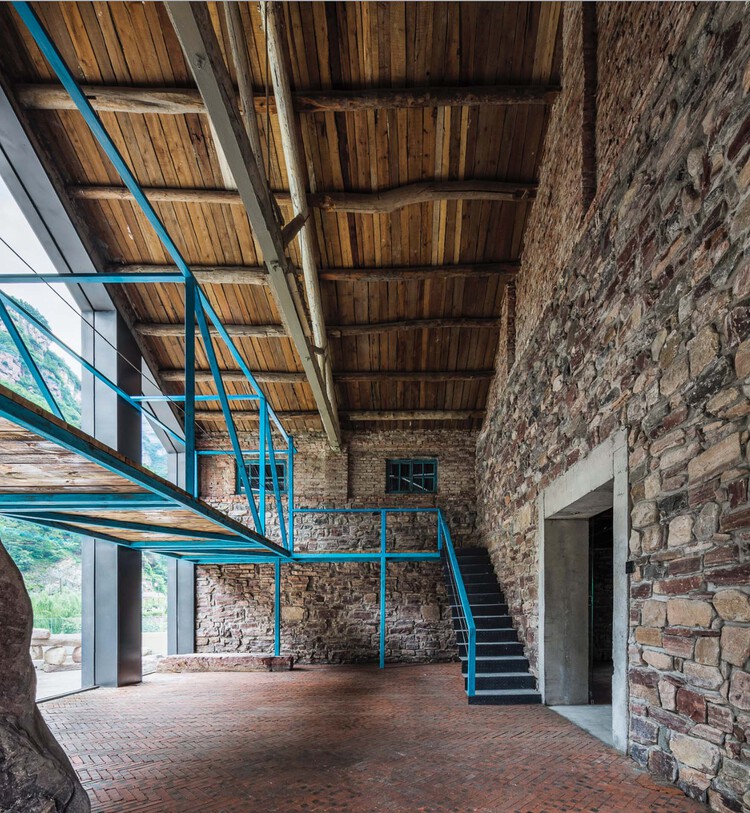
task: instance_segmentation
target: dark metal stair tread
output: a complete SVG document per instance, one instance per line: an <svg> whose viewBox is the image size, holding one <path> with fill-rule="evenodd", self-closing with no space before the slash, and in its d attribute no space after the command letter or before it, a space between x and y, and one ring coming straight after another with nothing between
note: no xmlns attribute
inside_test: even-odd
<svg viewBox="0 0 750 813"><path fill-rule="evenodd" d="M526 661L526 655L477 655L475 660L480 661ZM467 661L468 657L465 655L459 655L458 658L461 661ZM526 671L523 675L530 675L532 672ZM513 674L511 671L509 674Z"/></svg>
<svg viewBox="0 0 750 813"><path fill-rule="evenodd" d="M516 695L531 696L529 695L539 696L538 690L534 689L528 689L521 688L517 689L475 689L475 696L511 696Z"/></svg>

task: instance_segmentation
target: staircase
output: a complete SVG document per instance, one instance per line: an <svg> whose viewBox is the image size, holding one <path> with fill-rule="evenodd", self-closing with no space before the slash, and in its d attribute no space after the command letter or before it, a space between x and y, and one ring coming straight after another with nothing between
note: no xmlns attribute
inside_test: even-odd
<svg viewBox="0 0 750 813"><path fill-rule="evenodd" d="M455 551L476 628L476 676L475 695L469 698L469 704L500 705L539 704L542 696L536 691L536 679L530 674L528 660L524 655L496 577L487 550L480 548L463 549ZM444 556L444 568L464 680L467 689L468 655L467 633L459 601L455 593L447 559Z"/></svg>

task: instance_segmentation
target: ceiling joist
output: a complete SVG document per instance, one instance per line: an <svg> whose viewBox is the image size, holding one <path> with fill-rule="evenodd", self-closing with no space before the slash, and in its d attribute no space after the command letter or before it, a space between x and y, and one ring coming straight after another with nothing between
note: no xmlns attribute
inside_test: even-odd
<svg viewBox="0 0 750 813"><path fill-rule="evenodd" d="M367 421L378 422L418 421L460 421L484 417L484 410L350 410L341 412L340 419L352 422L363 422ZM320 417L316 411L296 410L285 411L277 409L277 415L284 421L305 421L316 420ZM222 423L224 419L222 412L218 410L197 409L196 414L196 419L204 422L215 422ZM238 422L257 422L259 414L257 410L243 409L232 409L232 416Z"/></svg>
<svg viewBox="0 0 750 813"><path fill-rule="evenodd" d="M560 93L560 86L490 85L492 86L408 88L371 88L360 90L321 90L293 91L294 112L308 114L326 112L354 112L372 110L414 109L436 107L460 107L468 105L498 106L503 105L551 105ZM119 87L103 85L82 85L83 90L96 110L102 112L169 115L204 114L206 110L198 89L190 88L138 87ZM28 109L43 110L68 110L73 108L69 97L61 86L47 83L17 85L15 91L20 103ZM265 91L259 90L253 93L252 103L257 114L266 115ZM276 99L270 94L268 108L272 115L276 113Z"/></svg>
<svg viewBox="0 0 750 813"><path fill-rule="evenodd" d="M494 375L494 369L483 370L426 370L412 371L390 370L356 371L333 371L334 378L337 383L387 383L395 381L421 383L435 383L457 381L475 381L490 380ZM300 384L305 382L305 375L301 372L277 371L254 371L254 376L259 383L280 384ZM159 376L162 381L180 383L184 381L185 374L182 368L166 368L159 370ZM247 379L241 371L225 369L220 372L225 383L244 383ZM210 370L195 370L195 380L197 384L214 384L213 375Z"/></svg>
<svg viewBox="0 0 750 813"><path fill-rule="evenodd" d="M329 326L327 332L328 338L338 338L383 333L392 333L416 330L439 329L498 329L500 325L499 318L453 317L442 317L427 319L404 319L397 321ZM224 324L224 328L230 336L249 338L285 338L289 335L283 325L255 324ZM185 323L169 323L137 322L134 326L136 331L145 336L168 338L185 336Z"/></svg>
<svg viewBox="0 0 750 813"><path fill-rule="evenodd" d="M484 201L514 203L533 201L536 195L537 183L522 181L467 180L463 181L425 181L373 192L354 192L326 191L307 194L307 202L310 207L332 212L370 214L388 214L410 205L447 201ZM185 203L231 205L243 205L239 192L229 189L158 187L144 187L143 191L151 203ZM126 187L106 185L71 185L67 188L71 197L80 200L133 200ZM279 206L290 206L292 202L290 192L274 190L273 195Z"/></svg>
<svg viewBox="0 0 750 813"><path fill-rule="evenodd" d="M206 108L218 143L223 153L263 256L279 312L293 341L309 383L329 442L334 449L341 448L341 434L335 404L329 400L324 380L292 289L293 277L285 254L281 232L266 185L256 162L251 143L237 108L234 90L216 36L207 7L203 3L167 2L166 7Z"/></svg>
<svg viewBox="0 0 750 813"><path fill-rule="evenodd" d="M483 263L466 263L451 265L379 267L373 268L318 268L319 280L338 282L354 282L358 281L372 283L462 279L467 278L496 278L505 283L513 281L520 265L518 261ZM268 276L264 266L209 266L191 265L194 274L202 285L214 284L268 285ZM108 272L123 274L129 273L140 274L167 273L176 270L176 266L140 263L136 264L113 264L108 268ZM297 274L301 274L301 269L294 269Z"/></svg>

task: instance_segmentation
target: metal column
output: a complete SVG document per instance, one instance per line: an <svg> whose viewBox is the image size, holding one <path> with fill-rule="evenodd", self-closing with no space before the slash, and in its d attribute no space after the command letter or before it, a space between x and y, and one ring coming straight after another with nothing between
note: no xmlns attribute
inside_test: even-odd
<svg viewBox="0 0 750 813"><path fill-rule="evenodd" d="M167 601L168 655L188 654L195 652L195 567L194 563L169 557L167 561ZM168 458L168 469L169 479L180 487L185 487L186 481L197 484L198 470L190 471L190 466L186 465L186 453L169 453ZM197 463L197 456L192 457Z"/></svg>
<svg viewBox="0 0 750 813"><path fill-rule="evenodd" d="M82 544L83 615L82 622L82 685L120 686L140 682L142 675L141 653L142 647L141 608L142 552L93 539L85 539ZM129 393L140 392L140 355L131 334L121 317L114 311L89 311L84 314L89 325L83 325L83 356L105 375ZM141 415L101 382L84 372L82 384L82 429L136 463L141 459Z"/></svg>

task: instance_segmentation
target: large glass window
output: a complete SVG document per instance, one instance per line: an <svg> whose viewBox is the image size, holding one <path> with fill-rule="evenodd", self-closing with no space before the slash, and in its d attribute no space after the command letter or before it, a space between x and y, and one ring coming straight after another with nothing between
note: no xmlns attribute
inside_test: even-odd
<svg viewBox="0 0 750 813"><path fill-rule="evenodd" d="M386 461L386 493L400 494L413 493L435 493L437 489L437 459L398 459Z"/></svg>

